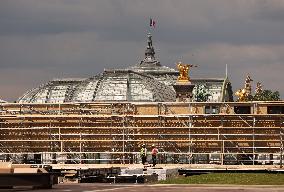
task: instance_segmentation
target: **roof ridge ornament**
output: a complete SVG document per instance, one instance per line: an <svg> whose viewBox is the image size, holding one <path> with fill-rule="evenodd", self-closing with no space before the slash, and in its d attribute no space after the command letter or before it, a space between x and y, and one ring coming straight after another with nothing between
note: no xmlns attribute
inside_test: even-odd
<svg viewBox="0 0 284 192"><path fill-rule="evenodd" d="M147 46L145 52L145 58L141 61L140 65L148 66L149 65L154 66L152 65L157 66L161 66L159 61L155 58L155 50L153 46L152 36L151 33L148 33L147 36Z"/></svg>
<svg viewBox="0 0 284 192"><path fill-rule="evenodd" d="M151 33L149 33L147 34L148 42L147 40L148 46L147 48L153 48L154 50L152 43L152 37Z"/></svg>

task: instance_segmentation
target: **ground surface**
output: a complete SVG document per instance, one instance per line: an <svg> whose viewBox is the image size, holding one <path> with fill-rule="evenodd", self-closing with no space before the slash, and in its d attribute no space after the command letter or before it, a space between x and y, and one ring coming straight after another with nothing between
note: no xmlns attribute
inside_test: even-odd
<svg viewBox="0 0 284 192"><path fill-rule="evenodd" d="M189 176L187 177L183 176L179 176L174 178L168 179L164 181L160 181L161 184L224 184L245 185L284 185L284 174L261 173L260 173L212 173L208 174L204 174Z"/></svg>
<svg viewBox="0 0 284 192"><path fill-rule="evenodd" d="M189 192L187 191L194 192L231 192L229 191L236 192L277 192L284 191L284 186L249 186L227 185L176 185L154 184L130 184L132 185L126 184L97 184L94 183L90 184L63 184L55 185L53 189L37 190L33 190L30 188L23 189L25 188L11 189L10 190L4 189L0 189L0 192L13 192L17 191L28 192L106 192L110 191L123 192L162 192L160 191L167 192Z"/></svg>

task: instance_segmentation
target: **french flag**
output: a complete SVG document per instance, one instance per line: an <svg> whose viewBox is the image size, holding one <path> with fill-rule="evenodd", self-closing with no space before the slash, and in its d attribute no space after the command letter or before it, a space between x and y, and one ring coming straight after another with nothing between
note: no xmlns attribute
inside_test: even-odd
<svg viewBox="0 0 284 192"><path fill-rule="evenodd" d="M156 25L156 21L151 18L150 19L150 27L154 27L154 29Z"/></svg>

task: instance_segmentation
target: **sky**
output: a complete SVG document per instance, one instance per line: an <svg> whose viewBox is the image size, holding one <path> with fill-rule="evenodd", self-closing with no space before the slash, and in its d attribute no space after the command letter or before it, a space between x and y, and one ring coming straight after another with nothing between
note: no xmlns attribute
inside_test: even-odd
<svg viewBox="0 0 284 192"><path fill-rule="evenodd" d="M204 78L225 77L226 63L228 67L228 75L235 91L244 86L245 77L249 73L253 81L253 91L258 81L262 83L264 89L278 90L282 98L284 94L283 78L284 66L284 0L278 0L122 0L0 0L0 98L7 101L14 101L27 91L55 78L86 78L98 74L105 69L124 68L139 63L143 58L146 45L146 34L150 31L153 36L153 42L156 52L156 57L160 60L161 64L172 68L176 67L175 63L179 61L199 65L192 70L190 76L194 78ZM157 21L154 29L149 29L149 21L150 17Z"/></svg>

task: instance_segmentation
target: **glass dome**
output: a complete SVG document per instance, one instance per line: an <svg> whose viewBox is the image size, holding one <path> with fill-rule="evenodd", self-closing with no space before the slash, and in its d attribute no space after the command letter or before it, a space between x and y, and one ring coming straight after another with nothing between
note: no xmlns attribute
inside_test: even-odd
<svg viewBox="0 0 284 192"><path fill-rule="evenodd" d="M155 52L152 43L152 38L151 34L148 34L148 45L145 52L145 58L137 65L124 69L105 70L104 72L96 76L84 79L55 79L34 89L29 91L19 98L17 102L24 103L53 103L76 102L110 101L155 101L159 102L174 101L176 96L172 84L177 80L178 72L173 69L160 65L160 62L155 57Z"/></svg>
<svg viewBox="0 0 284 192"><path fill-rule="evenodd" d="M119 101L162 102L171 102L176 101L176 94L172 85L176 83L179 72L174 69L164 66L162 66L155 56L155 51L152 42L152 37L149 33L144 59L139 64L123 69L106 70L98 75L89 78L79 79L55 79L29 91L16 101L20 103L54 103L77 102L115 101ZM205 86L210 94L209 101L229 101L232 97L232 93L230 83L227 77L225 78L190 79L195 85L201 84Z"/></svg>

